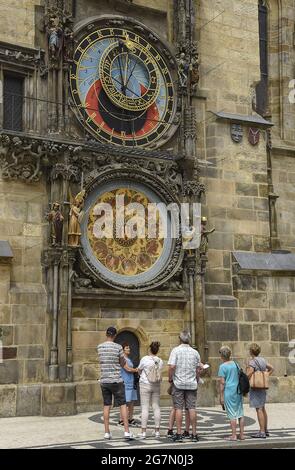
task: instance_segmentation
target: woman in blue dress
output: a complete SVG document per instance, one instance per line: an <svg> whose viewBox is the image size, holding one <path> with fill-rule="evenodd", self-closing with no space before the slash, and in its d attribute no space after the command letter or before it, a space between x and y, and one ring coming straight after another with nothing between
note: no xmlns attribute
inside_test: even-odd
<svg viewBox="0 0 295 470"><path fill-rule="evenodd" d="M126 360L125 366L121 368L121 376L124 382L125 388L125 394L126 402L128 410L128 418L129 424L137 424L133 418L134 403L137 399L137 392L134 388L134 373L137 373L137 368L134 368L133 363L129 357L131 352L130 347L128 343L123 343L122 347L123 347L124 356ZM123 422L120 418L119 424L123 424Z"/></svg>
<svg viewBox="0 0 295 470"><path fill-rule="evenodd" d="M220 404L226 411L230 422L232 434L225 440L237 440L237 419L239 422L240 434L239 439L244 441L244 423L243 400L242 394L238 393L239 375L239 369L236 363L231 358L231 349L227 346L223 346L219 351L221 359L223 362L219 368L218 375L220 379Z"/></svg>

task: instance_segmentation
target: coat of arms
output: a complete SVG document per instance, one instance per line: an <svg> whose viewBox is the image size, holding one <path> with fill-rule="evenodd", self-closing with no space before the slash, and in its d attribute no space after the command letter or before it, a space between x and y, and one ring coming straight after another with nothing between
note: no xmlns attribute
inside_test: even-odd
<svg viewBox="0 0 295 470"><path fill-rule="evenodd" d="M248 134L248 140L250 144L254 146L258 144L259 143L260 133L260 129L256 128L251 128L250 126Z"/></svg>

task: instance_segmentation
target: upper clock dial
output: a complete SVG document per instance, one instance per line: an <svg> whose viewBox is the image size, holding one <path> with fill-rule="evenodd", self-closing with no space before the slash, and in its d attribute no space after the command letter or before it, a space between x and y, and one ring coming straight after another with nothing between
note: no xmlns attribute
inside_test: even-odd
<svg viewBox="0 0 295 470"><path fill-rule="evenodd" d="M118 28L102 28L90 34L82 40L76 50L70 76L72 96L85 125L99 141L128 146L148 146L155 143L162 143L168 131L173 124L176 102L171 74L161 54L143 37L128 29Z"/></svg>
<svg viewBox="0 0 295 470"><path fill-rule="evenodd" d="M100 61L99 73L103 88L112 102L119 107L132 111L140 111L145 110L151 106L158 96L160 83L158 69L156 63L153 58L144 47L133 42L126 35L126 40L119 39L117 43L111 44L104 52Z"/></svg>

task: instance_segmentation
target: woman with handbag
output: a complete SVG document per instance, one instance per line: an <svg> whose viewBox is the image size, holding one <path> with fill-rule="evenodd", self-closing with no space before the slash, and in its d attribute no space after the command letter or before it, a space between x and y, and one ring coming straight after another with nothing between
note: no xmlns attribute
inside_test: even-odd
<svg viewBox="0 0 295 470"><path fill-rule="evenodd" d="M263 357L258 357L261 351L260 345L254 343L250 345L249 351L251 358L247 366L247 374L250 382L249 403L251 408L256 408L257 416L260 428L259 432L250 436L254 438L265 438L269 436L268 425L268 419L265 407L266 399L266 392L268 388L268 377L273 373L274 369L272 365L267 363Z"/></svg>
<svg viewBox="0 0 295 470"><path fill-rule="evenodd" d="M220 393L220 403L223 410L225 410L230 421L231 430L232 432L230 436L224 439L231 441L237 441L237 421L238 419L240 432L239 439L244 441L244 420L243 401L243 397L239 390L239 374L240 368L231 358L231 349L227 346L222 346L219 352L222 362L219 368L218 375L220 381L219 385Z"/></svg>

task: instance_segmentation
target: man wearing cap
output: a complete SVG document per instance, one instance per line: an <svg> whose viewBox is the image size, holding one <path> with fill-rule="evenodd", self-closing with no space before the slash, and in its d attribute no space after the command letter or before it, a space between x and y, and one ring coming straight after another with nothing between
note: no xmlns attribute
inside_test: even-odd
<svg viewBox="0 0 295 470"><path fill-rule="evenodd" d="M133 434L129 431L128 420L128 416L126 404L124 383L121 374L121 367L127 368L126 361L124 357L122 346L114 342L117 332L116 327L109 327L106 331L106 341L96 347L98 354L101 371L101 375L100 382L104 406L103 414L104 412L105 439L111 439L112 437L109 426L110 406L111 408L113 396L114 398L114 406L120 406L121 416L124 423L124 435L125 439L130 440L134 438Z"/></svg>

